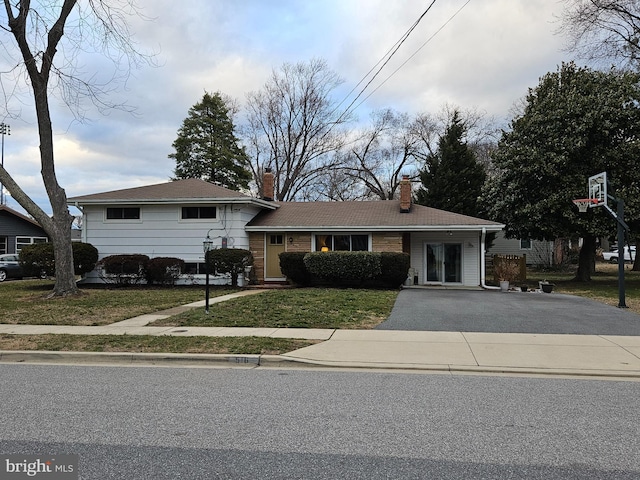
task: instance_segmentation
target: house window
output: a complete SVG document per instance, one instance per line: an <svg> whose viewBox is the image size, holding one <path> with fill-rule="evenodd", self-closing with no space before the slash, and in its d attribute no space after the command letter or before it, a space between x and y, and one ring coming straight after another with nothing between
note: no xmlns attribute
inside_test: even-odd
<svg viewBox="0 0 640 480"><path fill-rule="evenodd" d="M136 207L108 207L106 210L106 216L107 220L127 220L140 219L140 208Z"/></svg>
<svg viewBox="0 0 640 480"><path fill-rule="evenodd" d="M315 235L315 251L369 251L369 236L360 234L337 234L335 235Z"/></svg>
<svg viewBox="0 0 640 480"><path fill-rule="evenodd" d="M21 251L21 249L28 245L40 243L47 243L48 239L45 237L16 237L16 253Z"/></svg>
<svg viewBox="0 0 640 480"><path fill-rule="evenodd" d="M196 207L182 207L182 219L216 219L216 207Z"/></svg>
<svg viewBox="0 0 640 480"><path fill-rule="evenodd" d="M204 263L189 262L185 262L182 273L187 275L202 274L206 274L206 264Z"/></svg>
<svg viewBox="0 0 640 480"><path fill-rule="evenodd" d="M0 254L6 254L7 252L7 238L5 237L0 237Z"/></svg>
<svg viewBox="0 0 640 480"><path fill-rule="evenodd" d="M532 244L531 239L520 239L520 249L525 250L529 250L532 248Z"/></svg>

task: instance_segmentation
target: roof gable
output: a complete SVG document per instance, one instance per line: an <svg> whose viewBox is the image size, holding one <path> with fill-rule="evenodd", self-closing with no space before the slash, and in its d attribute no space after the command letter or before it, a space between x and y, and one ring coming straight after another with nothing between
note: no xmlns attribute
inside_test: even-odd
<svg viewBox="0 0 640 480"><path fill-rule="evenodd" d="M232 190L198 179L183 179L157 184L74 197L69 198L68 202L72 204L77 203L81 204L90 203L145 203L165 203L206 201L219 200L252 203L267 203L261 200L245 195L240 192Z"/></svg>

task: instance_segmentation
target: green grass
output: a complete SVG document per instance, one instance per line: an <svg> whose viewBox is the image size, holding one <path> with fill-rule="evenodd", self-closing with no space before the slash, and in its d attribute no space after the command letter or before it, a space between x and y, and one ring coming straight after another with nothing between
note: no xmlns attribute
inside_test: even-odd
<svg viewBox="0 0 640 480"><path fill-rule="evenodd" d="M208 316L201 309L193 310L155 322L154 325L180 326L226 326L253 327L342 328L365 329L374 327L386 319L390 313L399 291L383 290L309 288L303 289L270 290L261 294L235 299L213 305Z"/></svg>
<svg viewBox="0 0 640 480"><path fill-rule="evenodd" d="M574 281L576 266L563 271L557 270L541 270L529 269L527 275L527 284L532 288L538 288L538 282L544 280L555 284L554 292L569 294L586 297L605 304L618 306L618 266L598 261L596 265L596 271L592 276L592 282L578 282ZM627 265L625 269L625 280L626 304L631 311L640 314L640 272L630 271L631 266ZM518 285L526 282L515 282Z"/></svg>
<svg viewBox="0 0 640 480"><path fill-rule="evenodd" d="M104 325L141 315L151 313L204 299L204 287L147 288L143 287L125 288L83 288L81 296L69 298L47 299L43 297L53 289L53 282L48 280L25 280L23 281L8 281L0 284L0 323L17 324L88 325ZM211 289L211 297L233 292L233 289Z"/></svg>
<svg viewBox="0 0 640 480"><path fill-rule="evenodd" d="M58 351L116 352L171 353L246 354L281 354L311 345L318 341L255 337L183 337L161 336L105 335L88 336L80 335L56 335L52 334L36 335L20 335L0 334L0 350L35 350Z"/></svg>

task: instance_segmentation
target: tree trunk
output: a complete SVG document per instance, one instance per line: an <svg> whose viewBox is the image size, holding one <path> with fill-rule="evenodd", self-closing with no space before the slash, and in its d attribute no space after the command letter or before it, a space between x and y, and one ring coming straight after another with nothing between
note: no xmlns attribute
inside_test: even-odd
<svg viewBox="0 0 640 480"><path fill-rule="evenodd" d="M579 253L578 269L575 276L574 281L585 282L591 282L591 277L594 267L596 248L596 237L592 235L583 236L583 243Z"/></svg>

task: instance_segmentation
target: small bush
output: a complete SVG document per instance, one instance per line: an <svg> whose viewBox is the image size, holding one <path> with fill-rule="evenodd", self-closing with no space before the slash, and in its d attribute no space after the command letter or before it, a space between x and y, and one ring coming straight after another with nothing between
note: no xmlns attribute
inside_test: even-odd
<svg viewBox="0 0 640 480"><path fill-rule="evenodd" d="M283 252L279 254L280 267L282 274L288 278L294 284L302 286L310 286L312 283L312 276L304 265L304 257L309 252Z"/></svg>
<svg viewBox="0 0 640 480"><path fill-rule="evenodd" d="M228 248L222 248L208 251L206 257L210 270L216 274L230 275L232 282L232 286L237 287L238 274L244 274L244 268L253 264L253 256L249 250Z"/></svg>
<svg viewBox="0 0 640 480"><path fill-rule="evenodd" d="M180 276L185 263L182 259L170 257L158 257L152 259L147 263L145 271L145 277L148 284L174 285L176 281Z"/></svg>
<svg viewBox="0 0 640 480"><path fill-rule="evenodd" d="M410 255L406 253L386 252L381 252L381 275L375 280L375 284L379 283L383 286L391 288L396 288L403 284L407 278L408 273L410 266Z"/></svg>
<svg viewBox="0 0 640 480"><path fill-rule="evenodd" d="M113 255L103 258L100 262L106 274L102 279L108 283L115 283L119 285L124 285L141 283L145 276L146 267L149 260L148 256L140 254L123 254L119 255Z"/></svg>
<svg viewBox="0 0 640 480"><path fill-rule="evenodd" d="M48 276L55 276L55 269L54 248L52 243L39 243L23 247L20 253L20 262L27 276L40 276L45 273ZM73 242L72 244L74 271L76 275L82 275L94 269L98 258L98 251L93 245L81 242Z"/></svg>
<svg viewBox="0 0 640 480"><path fill-rule="evenodd" d="M93 270L95 267L98 260L98 250L92 245L88 243L78 242L73 242L72 244L74 267L75 275L83 275Z"/></svg>
<svg viewBox="0 0 640 480"><path fill-rule="evenodd" d="M333 285L358 286L371 281L381 274L381 268L380 255L372 252L339 252L313 252L304 256L304 263L309 273L317 277L322 281Z"/></svg>
<svg viewBox="0 0 640 480"><path fill-rule="evenodd" d="M28 245L22 248L19 255L19 260L24 272L25 276L40 276L44 275L51 276L55 275L54 249L52 243L38 243L36 244Z"/></svg>

